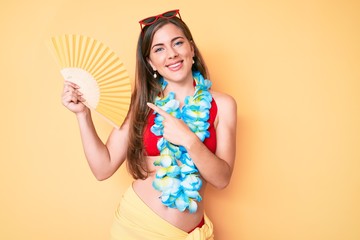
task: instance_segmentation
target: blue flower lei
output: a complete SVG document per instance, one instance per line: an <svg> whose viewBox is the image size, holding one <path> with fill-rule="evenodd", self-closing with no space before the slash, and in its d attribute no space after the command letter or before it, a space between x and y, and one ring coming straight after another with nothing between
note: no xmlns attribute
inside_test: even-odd
<svg viewBox="0 0 360 240"><path fill-rule="evenodd" d="M154 163L155 166L160 166L156 173L156 177L152 184L155 189L161 192L160 198L163 204L171 208L176 208L181 211L188 209L191 213L197 212L197 203L202 200L199 191L202 185L202 181L198 170L184 147L173 144L161 137L157 143L157 147L160 152L160 156ZM176 118L182 119L194 133L198 136L201 141L210 136L208 129L210 125L208 122L211 105L212 97L209 91L211 86L211 82L203 77L200 72L197 71L192 73L196 84L195 88L195 92L193 96L187 96L184 101L184 105L182 109L179 108L179 102L175 98L175 93L171 92L163 98L157 97L154 104L159 107ZM154 124L151 128L151 132L157 136L162 136L164 127L162 123L164 119L160 114L156 113ZM168 83L161 77L162 90L164 90Z"/></svg>

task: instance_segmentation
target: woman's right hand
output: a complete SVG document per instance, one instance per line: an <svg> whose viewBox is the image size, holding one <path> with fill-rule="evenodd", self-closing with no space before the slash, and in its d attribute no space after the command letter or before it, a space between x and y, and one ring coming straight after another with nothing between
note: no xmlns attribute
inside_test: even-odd
<svg viewBox="0 0 360 240"><path fill-rule="evenodd" d="M89 109L84 105L85 100L82 96L82 94L79 90L79 86L71 82L65 81L62 96L62 104L71 111L76 114L84 112Z"/></svg>

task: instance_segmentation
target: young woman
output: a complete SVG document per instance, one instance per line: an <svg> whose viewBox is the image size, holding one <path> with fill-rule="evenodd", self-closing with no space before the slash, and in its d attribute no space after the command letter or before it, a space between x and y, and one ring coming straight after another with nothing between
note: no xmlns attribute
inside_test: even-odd
<svg viewBox="0 0 360 240"><path fill-rule="evenodd" d="M125 193L115 214L115 218L111 233L113 239L213 239L213 225L205 213L204 207L205 189L208 183L219 189L225 188L229 183L234 165L236 141L236 104L233 98L225 94L210 90L211 84L205 63L186 24L182 20L178 9L140 20L141 29L137 46L135 88L133 92L131 107L127 118L119 130L114 128L105 145L99 138L94 128L89 109L84 106L81 91L76 84L65 82L62 99L63 104L77 116L86 157L93 173L98 180L109 179L127 158L128 168L135 180Z"/></svg>

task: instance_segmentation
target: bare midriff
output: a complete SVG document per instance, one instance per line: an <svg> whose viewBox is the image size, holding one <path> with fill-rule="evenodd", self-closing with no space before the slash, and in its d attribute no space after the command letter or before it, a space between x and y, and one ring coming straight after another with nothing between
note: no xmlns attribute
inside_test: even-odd
<svg viewBox="0 0 360 240"><path fill-rule="evenodd" d="M133 188L135 192L148 207L163 219L180 229L186 232L190 231L200 223L203 218L204 214L204 201L198 202L198 208L195 213L191 213L186 209L183 213L177 209L164 206L159 198L161 193L153 188L152 183L155 178L157 167L153 165L153 163L157 157L152 156L148 156L146 159L147 167L151 172L147 178L143 180L141 179L135 180L133 184ZM203 179L203 186L199 192L202 197L204 197L204 194L206 182Z"/></svg>

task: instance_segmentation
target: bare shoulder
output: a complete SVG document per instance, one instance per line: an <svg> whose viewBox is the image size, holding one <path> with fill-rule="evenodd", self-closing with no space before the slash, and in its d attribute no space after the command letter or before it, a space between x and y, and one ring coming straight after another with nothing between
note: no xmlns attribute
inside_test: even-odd
<svg viewBox="0 0 360 240"><path fill-rule="evenodd" d="M215 121L215 124L216 128L221 129L218 127L222 126L226 126L230 128L228 129L232 129L235 125L236 127L237 117L237 105L235 99L231 96L227 94L219 92L213 91L211 91L212 96L216 103L218 111Z"/></svg>
<svg viewBox="0 0 360 240"><path fill-rule="evenodd" d="M225 113L232 113L236 112L237 106L235 99L232 96L225 93L223 93L215 91L211 91L211 93L217 105L220 112Z"/></svg>

